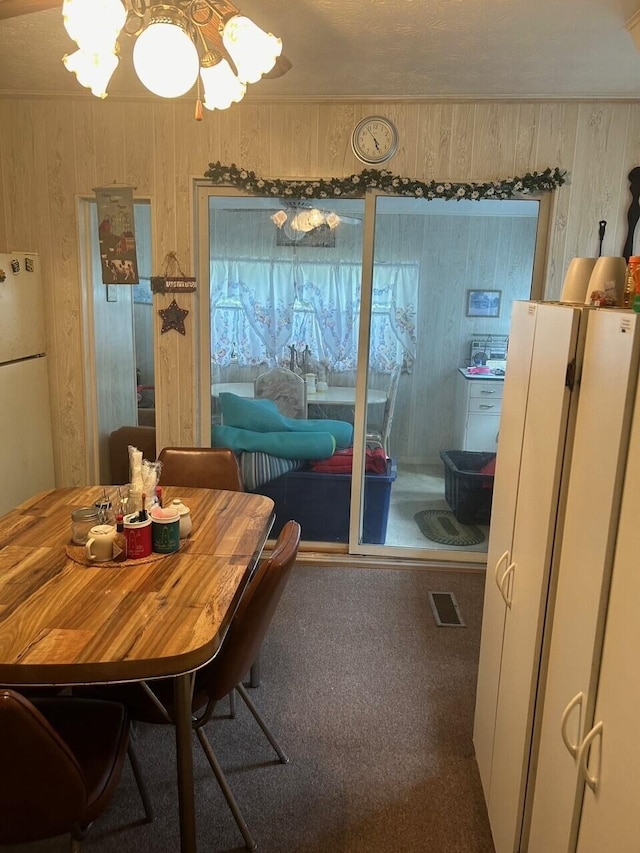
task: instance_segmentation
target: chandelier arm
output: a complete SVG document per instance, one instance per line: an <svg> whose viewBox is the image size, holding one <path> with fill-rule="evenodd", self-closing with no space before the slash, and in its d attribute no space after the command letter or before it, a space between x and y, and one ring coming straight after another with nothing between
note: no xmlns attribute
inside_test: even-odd
<svg viewBox="0 0 640 853"><path fill-rule="evenodd" d="M208 26L216 15L215 10L210 0L189 0L186 10L186 14L189 19L196 27L200 28Z"/></svg>
<svg viewBox="0 0 640 853"><path fill-rule="evenodd" d="M127 0L128 4L131 8L131 10L136 16L141 18L145 15L149 8L150 4L145 0Z"/></svg>

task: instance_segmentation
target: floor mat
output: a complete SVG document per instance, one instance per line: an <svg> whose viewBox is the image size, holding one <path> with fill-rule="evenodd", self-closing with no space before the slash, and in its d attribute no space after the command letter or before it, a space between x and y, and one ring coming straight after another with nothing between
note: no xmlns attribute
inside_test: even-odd
<svg viewBox="0 0 640 853"><path fill-rule="evenodd" d="M481 529L475 525L466 525L459 522L452 511L436 509L437 510L424 510L415 514L414 518L422 534L431 541L450 546L466 546L479 544L484 541L485 537Z"/></svg>

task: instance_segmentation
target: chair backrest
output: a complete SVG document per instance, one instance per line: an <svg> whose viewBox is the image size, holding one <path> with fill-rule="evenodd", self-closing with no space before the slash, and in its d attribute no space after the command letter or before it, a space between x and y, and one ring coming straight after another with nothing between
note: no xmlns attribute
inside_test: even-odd
<svg viewBox="0 0 640 853"><path fill-rule="evenodd" d="M130 478L128 446L132 445L142 451L143 458L153 462L156 458L156 432L153 426L122 426L110 434L109 445L111 475L110 483L114 485L128 484Z"/></svg>
<svg viewBox="0 0 640 853"><path fill-rule="evenodd" d="M302 529L297 521L290 520L282 528L272 553L260 563L240 601L218 654L210 663L196 674L196 693L203 688L213 702L219 701L233 689L247 673L254 662L296 559Z"/></svg>
<svg viewBox="0 0 640 853"><path fill-rule="evenodd" d="M256 398L268 398L275 402L280 412L287 417L301 419L307 419L307 405L306 384L303 378L288 368L274 368L259 375L254 382L254 394Z"/></svg>
<svg viewBox="0 0 640 853"><path fill-rule="evenodd" d="M244 485L238 461L233 451L227 448L170 447L166 447L161 450L157 460L163 464L160 473L160 481L162 485L229 490L234 491L244 491Z"/></svg>
<svg viewBox="0 0 640 853"><path fill-rule="evenodd" d="M0 753L2 764L0 779L0 844L11 844L38 840L66 833L82 818L87 802L87 791L83 773L73 753L47 720L27 698L11 690L0 690Z"/></svg>
<svg viewBox="0 0 640 853"><path fill-rule="evenodd" d="M389 439L392 425L401 369L400 365L396 365L393 369L390 377L381 433L383 446L387 455L390 456L389 443Z"/></svg>

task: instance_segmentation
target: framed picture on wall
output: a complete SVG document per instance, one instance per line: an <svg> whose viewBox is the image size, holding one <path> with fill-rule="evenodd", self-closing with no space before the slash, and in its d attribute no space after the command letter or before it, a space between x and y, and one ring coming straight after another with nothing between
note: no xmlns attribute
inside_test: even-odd
<svg viewBox="0 0 640 853"><path fill-rule="evenodd" d="M498 290L479 290L471 289L467 291L467 302L466 315L470 317L499 317L500 313L501 297L502 291Z"/></svg>

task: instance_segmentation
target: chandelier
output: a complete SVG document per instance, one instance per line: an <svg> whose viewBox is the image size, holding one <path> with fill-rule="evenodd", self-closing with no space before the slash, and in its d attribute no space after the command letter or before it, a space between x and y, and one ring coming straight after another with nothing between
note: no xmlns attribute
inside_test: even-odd
<svg viewBox="0 0 640 853"><path fill-rule="evenodd" d="M78 82L98 97L105 99L109 82L119 63L119 39L122 34L135 38L133 62L137 76L147 89L160 97L176 98L188 93L197 82L196 120L202 120L202 106L208 109L226 109L243 98L248 84L254 83L273 69L282 50L282 41L270 33L266 33L227 0L171 0L159 3L154 0L64 0L62 12L66 31L78 46L78 50L62 58L66 68L76 75ZM283 58L286 72L291 65Z"/></svg>

